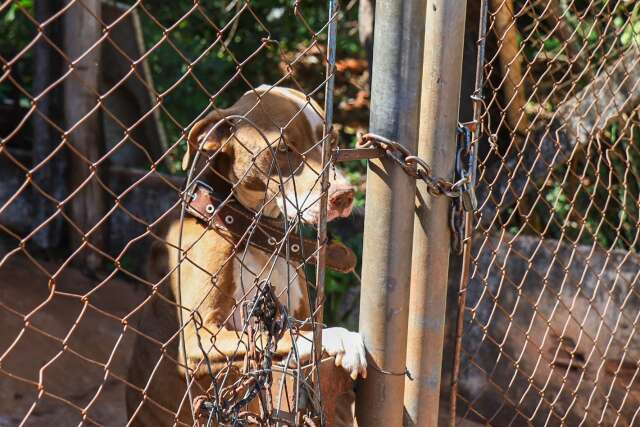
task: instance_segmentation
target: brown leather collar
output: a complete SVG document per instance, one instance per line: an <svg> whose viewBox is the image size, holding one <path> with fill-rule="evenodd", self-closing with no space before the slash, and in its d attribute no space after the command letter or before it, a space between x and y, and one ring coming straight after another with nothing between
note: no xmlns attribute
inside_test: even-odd
<svg viewBox="0 0 640 427"><path fill-rule="evenodd" d="M246 208L235 199L218 194L208 185L200 181L196 181L191 190L187 204L187 212L206 224L207 226L227 230L237 247L247 243L264 251L271 254L275 252L280 248L279 255L286 257L288 247L289 259L300 263L307 262L315 263L317 252L317 240L304 238L292 231L286 236L283 222L262 216L258 218L256 213ZM356 265L356 256L352 250L338 242L330 242L326 248L326 267L339 272L346 273L353 271Z"/></svg>

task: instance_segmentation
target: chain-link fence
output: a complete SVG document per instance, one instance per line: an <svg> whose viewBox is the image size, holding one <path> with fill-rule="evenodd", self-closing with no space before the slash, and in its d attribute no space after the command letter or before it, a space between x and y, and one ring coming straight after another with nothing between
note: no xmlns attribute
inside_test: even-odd
<svg viewBox="0 0 640 427"><path fill-rule="evenodd" d="M486 49L482 93L483 104L478 131L478 206L470 259L471 264L462 329L456 407L460 425L632 425L638 422L638 308L638 251L640 132L640 3L631 1L548 1L492 0L483 3L488 9L487 34L480 42Z"/></svg>
<svg viewBox="0 0 640 427"><path fill-rule="evenodd" d="M367 119L368 66L357 38L356 3L313 2L207 1L8 0L0 5L0 318L0 425L295 425L350 424L353 379L366 372L361 337L343 328L323 328L323 319L356 324L362 212L364 161L344 164L347 172L331 165L333 148L353 144ZM399 154L403 170L430 183L429 195L449 195L456 200L448 222L453 232L453 250L464 254L451 263L443 384L441 420L467 425L633 425L638 418L638 257L640 194L640 4L632 1L569 1L485 0L468 3L461 105L462 127L454 176L430 176L431 166L405 148L413 141L391 141L374 134L360 151L337 151L333 160L353 160ZM421 373L374 366L377 375L422 382ZM465 229L464 210L473 207L469 185L476 158L474 227ZM357 221L340 223L354 208Z"/></svg>
<svg viewBox="0 0 640 427"><path fill-rule="evenodd" d="M0 425L317 425L351 415L351 379L365 373L364 350L358 335L341 328L322 329L325 277L354 272L357 258L350 248L328 237L327 222L350 215L357 194L344 172L330 166L331 149L338 143L338 132L332 123L336 49L353 50L347 41L336 47L337 18L354 12L352 3L339 13L336 2L162 1L119 2L94 0L52 1L9 0L0 5L0 123L0 324ZM347 97L339 100L346 111L351 104ZM365 66L342 63L342 70ZM354 91L342 83L337 93Z"/></svg>

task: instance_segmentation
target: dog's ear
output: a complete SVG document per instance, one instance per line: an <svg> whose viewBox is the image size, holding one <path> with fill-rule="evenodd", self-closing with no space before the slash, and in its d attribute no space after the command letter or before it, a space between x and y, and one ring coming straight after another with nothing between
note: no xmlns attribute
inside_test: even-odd
<svg viewBox="0 0 640 427"><path fill-rule="evenodd" d="M186 170L189 166L191 159L200 147L203 151L214 152L220 149L222 145L231 135L232 131L232 124L224 119L230 114L227 110L220 109L210 113L204 118L197 122L191 129L188 135L188 143L187 150L183 158L182 163L183 170Z"/></svg>

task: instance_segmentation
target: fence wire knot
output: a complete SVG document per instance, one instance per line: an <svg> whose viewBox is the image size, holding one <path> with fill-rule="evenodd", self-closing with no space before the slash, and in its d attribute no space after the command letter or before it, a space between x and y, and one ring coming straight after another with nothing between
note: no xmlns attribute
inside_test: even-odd
<svg viewBox="0 0 640 427"><path fill-rule="evenodd" d="M370 367L382 374L384 375L399 376L405 376L411 381L415 380L408 368L405 367L404 371L400 372L395 372L383 369L374 365L370 365Z"/></svg>

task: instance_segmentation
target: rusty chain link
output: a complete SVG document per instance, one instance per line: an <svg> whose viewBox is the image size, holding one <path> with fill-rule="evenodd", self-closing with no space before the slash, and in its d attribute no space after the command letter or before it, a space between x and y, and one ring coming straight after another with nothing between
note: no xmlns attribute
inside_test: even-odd
<svg viewBox="0 0 640 427"><path fill-rule="evenodd" d="M5 330L0 353L0 379L8 397L0 402L2 419L13 425L93 425L141 423L147 412L177 425L192 425L192 408L201 425L284 423L273 406L253 412L244 405L251 397L255 402L272 392L277 365L271 353L283 329L295 334L301 327L278 307L267 281L274 257L251 272L246 267L247 254L235 247L220 270L240 269L251 289L233 309L243 319L238 332L255 338L260 330L266 346L249 339L249 356L231 355L215 367L208 357L216 352L217 332L209 334L201 312L206 302L168 300L169 282L180 268L170 267L154 278L145 276L144 265L154 245L173 251L177 244L158 231L171 212L180 207L184 187L177 160L184 152L190 128L210 111L228 105L266 80L305 92L298 116L311 113L337 67L326 67L325 32L338 15L322 19L316 3L296 0L264 14L266 1L174 2L168 14L162 1L60 0L32 1L2 1L0 75L0 319ZM640 418L638 315L640 311L640 149L640 1L483 0L468 3L465 52L476 43L480 67L475 79L473 122L482 123L470 140L468 129L460 129L453 177L435 177L429 164L393 140L366 133L358 145L370 159L381 151L411 177L425 182L430 195L451 198L452 251L466 254L458 312L448 312L447 322L458 315L461 323L446 339L458 342L453 355L458 366L452 375L453 425L638 425ZM207 276L203 295L223 291L221 273L187 251L205 239L203 231L174 258ZM200 364L185 369L185 357L172 349L180 334L193 326ZM149 311L184 315L184 323L160 332L141 319ZM188 373L181 390L157 389L167 368ZM290 16L305 40L286 39L290 28L277 28ZM295 415L302 425L323 425L303 411ZM314 307L307 324L321 324L322 307ZM213 383L209 390L196 384L194 371ZM278 72L267 78L254 70L267 65ZM294 220L286 236L294 240L299 230ZM460 119L469 120L472 113L462 104ZM124 393L132 403L131 412L122 407ZM465 67L465 79L473 80L474 67ZM408 372L379 371L385 375L409 376ZM134 381L127 376L131 366L139 370ZM357 319L357 307L346 321ZM476 33L478 20L486 27ZM329 169L316 168L318 177Z"/></svg>
<svg viewBox="0 0 640 427"><path fill-rule="evenodd" d="M640 191L640 7L639 1L588 1L485 0L468 3L467 23L472 18L475 26L465 28L478 47L474 93L474 111L461 109L461 116L482 124L473 134L477 152L477 209L465 218L469 237L448 286L458 290L458 311L449 315L459 321L449 337L453 358L449 425L544 426L638 425L640 420L640 357L638 332L640 251L638 226ZM451 227L462 226L461 217Z"/></svg>
<svg viewBox="0 0 640 427"><path fill-rule="evenodd" d="M356 146L360 149L367 149L376 148L382 151L386 157L394 161L410 176L426 183L428 192L433 196L444 196L452 199L449 217L451 237L451 246L454 253L461 254L465 235L464 212L473 212L477 207L477 199L475 193L475 153L472 146L471 128L472 124L459 124L457 130L457 144L454 171L454 180L450 181L442 177L434 177L430 165L423 159L411 153L406 147L397 142L373 133L368 133L361 136Z"/></svg>
<svg viewBox="0 0 640 427"><path fill-rule="evenodd" d="M441 177L437 177L433 176L431 166L423 159L413 154L405 147L401 144L397 142L373 133L366 133L360 137L356 147L363 149L372 148L378 148L384 151L387 158L391 159L399 165L405 173L414 178L424 181L427 185L428 193L434 196L443 196L453 198L469 197L471 201L471 196L465 196L473 193L473 189L471 185L472 175L468 170L462 171L461 178L453 182ZM461 162L456 161L456 165L462 166ZM457 159L461 157L457 155Z"/></svg>
<svg viewBox="0 0 640 427"><path fill-rule="evenodd" d="M457 130L457 145L454 172L454 182L463 182L459 197L453 199L451 204L449 216L451 236L451 250L458 255L462 254L464 240L468 237L464 217L465 212L473 213L477 207L477 200L475 192L475 151L472 145L472 132L471 127L475 127L475 123L471 124L459 124Z"/></svg>

